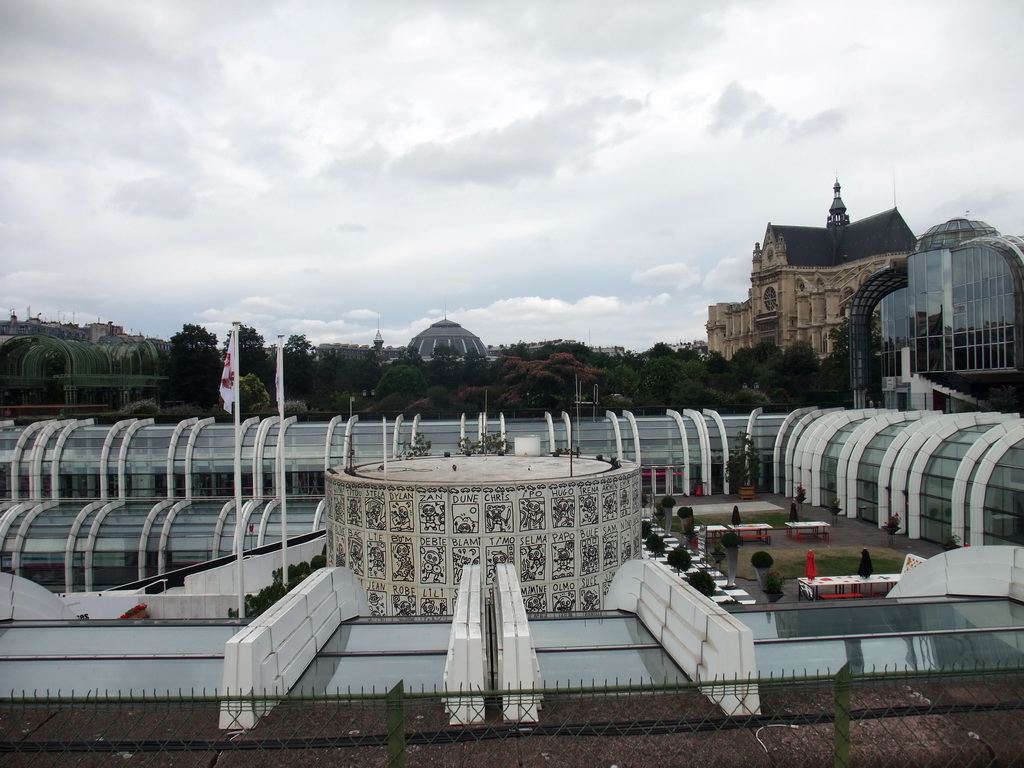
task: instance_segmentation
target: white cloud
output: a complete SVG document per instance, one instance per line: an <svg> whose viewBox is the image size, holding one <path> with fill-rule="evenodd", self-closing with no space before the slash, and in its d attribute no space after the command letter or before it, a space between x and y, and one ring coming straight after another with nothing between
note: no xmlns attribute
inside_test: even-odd
<svg viewBox="0 0 1024 768"><path fill-rule="evenodd" d="M995 0L822 5L809 15L805 4L660 0L631 5L607 0L353 3L244 2L111 4L103 0L39 0L5 6L0 25L0 253L0 302L50 316L98 317L168 338L187 322L204 322L220 335L237 319L265 334L304 333L312 340L370 344L379 322L387 344L401 345L444 311L492 344L559 337L634 348L700 336L707 304L746 298L752 249L768 222L819 226L824 222L836 172L854 220L893 206L893 196L915 232L967 210L1008 234L1024 234L1022 107L1014 94L1024 7Z"/></svg>

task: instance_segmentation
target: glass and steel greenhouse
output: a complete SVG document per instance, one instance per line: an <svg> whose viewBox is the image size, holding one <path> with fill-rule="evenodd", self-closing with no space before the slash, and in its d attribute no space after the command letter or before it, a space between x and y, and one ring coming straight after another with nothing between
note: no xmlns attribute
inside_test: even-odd
<svg viewBox="0 0 1024 768"><path fill-rule="evenodd" d="M130 419L102 426L90 419L39 421L26 426L0 421L0 567L59 591L101 590L232 553L236 527L243 532L245 550L277 542L282 534L275 462L283 444L289 537L321 530L325 527L324 472L336 467L407 457L418 434L430 443L431 454L458 453L461 440L499 434L514 445L516 437L538 438L543 453L566 453L570 445L584 455L635 461L642 466L643 490L650 497L730 494L724 471L730 447L739 431L751 434L762 456L761 489L791 497L802 484L812 504L829 505L837 498L845 515L883 524L890 514L901 514L907 536L941 542L953 533L969 544L1024 544L1024 420L1017 415L985 413L945 414L930 411L854 410L806 408L787 413L720 414L714 411L670 410L659 416L613 413L581 419L563 412L533 419L505 419L502 415L432 421L416 417L377 421L355 418L315 422L251 418L241 426L242 497L241 526L237 526L233 481L233 425L206 418L159 425L151 419Z"/></svg>

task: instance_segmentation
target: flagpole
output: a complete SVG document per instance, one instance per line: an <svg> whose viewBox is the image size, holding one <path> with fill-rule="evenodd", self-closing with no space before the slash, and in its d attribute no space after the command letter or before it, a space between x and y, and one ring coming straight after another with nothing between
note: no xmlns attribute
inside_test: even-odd
<svg viewBox="0 0 1024 768"><path fill-rule="evenodd" d="M232 387L234 391L233 411L234 417L234 491L235 495L237 564L236 572L238 584L238 618L245 618L245 598L244 575L244 536L242 508L240 419L240 402L238 336L240 322L234 320L231 340L229 348Z"/></svg>
<svg viewBox="0 0 1024 768"><path fill-rule="evenodd" d="M387 480L387 421L386 416L382 416L382 439L383 461L383 467L384 479Z"/></svg>
<svg viewBox="0 0 1024 768"><path fill-rule="evenodd" d="M278 481L277 481L281 519L282 557L282 582L286 587L288 583L288 545L284 450L285 429L284 396L283 334L278 334L276 392L278 404L279 423L278 442L276 456Z"/></svg>

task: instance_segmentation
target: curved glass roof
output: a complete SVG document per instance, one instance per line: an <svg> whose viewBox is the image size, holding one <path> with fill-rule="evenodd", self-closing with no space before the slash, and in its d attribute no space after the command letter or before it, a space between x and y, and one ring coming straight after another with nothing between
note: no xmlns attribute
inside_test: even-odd
<svg viewBox="0 0 1024 768"><path fill-rule="evenodd" d="M1000 234L995 228L982 221L957 217L932 227L919 238L915 252L921 252L945 248L950 249L967 240L983 236L996 236Z"/></svg>

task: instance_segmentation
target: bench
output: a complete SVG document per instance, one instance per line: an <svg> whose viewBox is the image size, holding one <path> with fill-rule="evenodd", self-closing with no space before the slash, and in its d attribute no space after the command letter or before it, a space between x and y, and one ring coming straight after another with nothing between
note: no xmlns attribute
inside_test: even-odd
<svg viewBox="0 0 1024 768"><path fill-rule="evenodd" d="M818 595L819 599L831 599L854 598L864 598L863 594L859 592L844 592L840 593L832 593L820 594Z"/></svg>
<svg viewBox="0 0 1024 768"><path fill-rule="evenodd" d="M771 536L769 532L770 529L766 529L761 531L752 530L746 531L735 531L743 541L751 540L758 541L768 544L771 544Z"/></svg>

